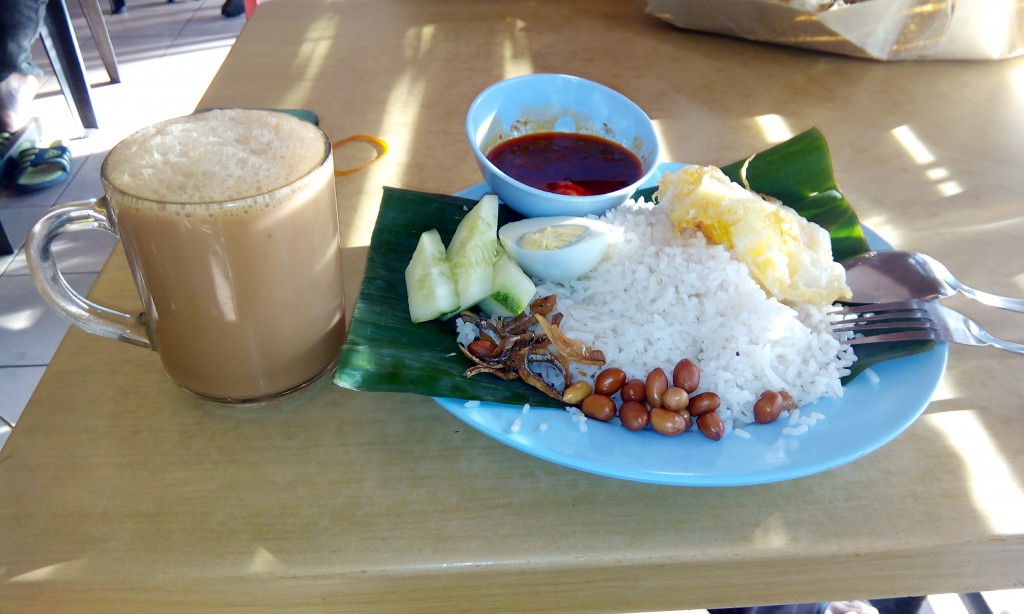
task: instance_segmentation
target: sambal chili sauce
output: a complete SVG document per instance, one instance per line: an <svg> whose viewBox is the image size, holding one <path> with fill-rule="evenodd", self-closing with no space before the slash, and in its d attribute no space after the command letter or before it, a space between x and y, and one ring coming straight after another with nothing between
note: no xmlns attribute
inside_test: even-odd
<svg viewBox="0 0 1024 614"><path fill-rule="evenodd" d="M642 165L637 156L617 143L596 136L571 133L551 133L529 134L504 141L488 152L487 157L495 166L513 178L534 188L555 193L582 196L608 193L629 185L642 176Z"/></svg>

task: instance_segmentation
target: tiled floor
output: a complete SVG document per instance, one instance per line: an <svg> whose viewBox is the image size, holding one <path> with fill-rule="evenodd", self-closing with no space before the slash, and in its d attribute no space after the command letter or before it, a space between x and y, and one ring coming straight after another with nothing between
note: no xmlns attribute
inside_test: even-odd
<svg viewBox="0 0 1024 614"><path fill-rule="evenodd" d="M0 256L0 448L6 441L68 327L48 309L34 288L21 248L31 226L54 204L99 196L99 166L106 151L127 134L156 121L192 112L244 24L244 17L225 18L220 15L220 0L127 0L127 10L119 15L105 15L119 62L122 83L110 84L76 2L68 2L88 69L100 129L85 136L67 107L40 45L36 47L37 64L49 72L37 101L37 112L43 123L43 141L62 140L73 150L73 177L62 185L24 197L9 190L0 192L0 220L17 252L12 256ZM72 286L81 292L87 292L114 244L113 237L98 231L63 236L56 249L62 268ZM985 593L990 610L997 613L1024 614L1024 590ZM968 611L957 595L930 596L920 614L951 614ZM107 1L100 0L106 14L109 10Z"/></svg>
<svg viewBox="0 0 1024 614"><path fill-rule="evenodd" d="M99 167L105 152L127 134L152 123L193 111L245 22L244 17L226 18L219 13L222 0L127 0L127 9L119 15L110 15L107 0L100 0L119 64L121 83L111 84L76 0L68 3L86 65L100 128L87 134L71 114L40 43L34 49L35 62L48 73L36 102L36 115L42 120L43 142L62 140L73 152L72 178L61 185L25 196L8 189L0 192L0 220L16 252L13 256L0 256L0 448L6 441L67 329L67 324L51 312L35 290L21 249L31 226L54 204L100 196ZM113 245L114 237L100 231L72 233L61 238L55 248L62 270L73 287L87 293Z"/></svg>

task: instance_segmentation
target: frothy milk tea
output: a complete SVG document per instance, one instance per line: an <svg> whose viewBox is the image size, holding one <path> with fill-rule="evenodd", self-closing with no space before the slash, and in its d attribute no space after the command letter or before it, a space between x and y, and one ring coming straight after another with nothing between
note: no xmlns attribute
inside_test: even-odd
<svg viewBox="0 0 1024 614"><path fill-rule="evenodd" d="M271 397L307 383L333 365L345 334L342 260L330 143L319 128L284 113L247 110L229 110L200 113L147 128L117 145L107 156L102 173L117 225L145 306L154 345L169 375L187 389L202 396L225 400L256 400Z"/></svg>

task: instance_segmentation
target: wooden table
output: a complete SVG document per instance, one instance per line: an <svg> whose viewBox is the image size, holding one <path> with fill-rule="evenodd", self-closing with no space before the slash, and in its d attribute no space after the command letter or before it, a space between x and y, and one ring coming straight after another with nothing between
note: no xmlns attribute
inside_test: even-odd
<svg viewBox="0 0 1024 614"><path fill-rule="evenodd" d="M1024 586L1024 358L986 348L952 347L942 385L924 416L882 450L829 472L781 483L737 488L665 487L593 476L527 456L475 432L424 397L351 392L327 385L301 405L247 413L210 409L190 400L164 377L155 354L71 330L0 456L0 611L190 611L227 606L267 611L640 611L984 590ZM292 0L263 4L246 27L201 104L315 109L332 138L362 133L383 137L392 147L385 161L337 183L346 236L349 297L356 297L382 185L449 193L480 181L464 136L464 112L475 95L493 81L527 72L563 72L591 78L627 93L655 119L669 160L724 164L760 150L790 132L818 126L830 141L838 181L866 223L899 247L933 254L974 285L1005 294L1024 295L1024 188L1019 180L1024 151L1024 62L883 64L680 31L644 13L642 3L621 0L501 1ZM93 298L127 306L137 303L123 255L115 252L93 290ZM960 304L995 333L1020 339L1021 317Z"/></svg>

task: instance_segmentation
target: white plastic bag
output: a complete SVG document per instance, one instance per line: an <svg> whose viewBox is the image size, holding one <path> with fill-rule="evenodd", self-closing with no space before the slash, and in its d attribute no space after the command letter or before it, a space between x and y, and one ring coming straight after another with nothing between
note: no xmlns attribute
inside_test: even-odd
<svg viewBox="0 0 1024 614"><path fill-rule="evenodd" d="M1024 54L1024 5L1014 0L862 0L853 4L839 4L827 10L817 11L790 6L785 0L648 0L647 12L682 28L718 33L747 39L879 60L988 60L1009 58Z"/></svg>

